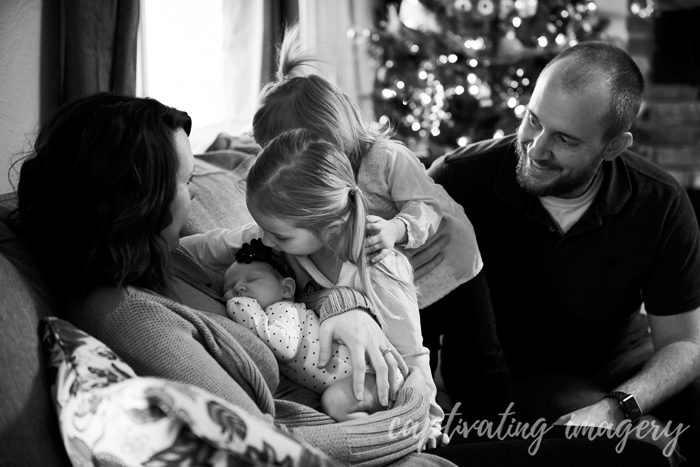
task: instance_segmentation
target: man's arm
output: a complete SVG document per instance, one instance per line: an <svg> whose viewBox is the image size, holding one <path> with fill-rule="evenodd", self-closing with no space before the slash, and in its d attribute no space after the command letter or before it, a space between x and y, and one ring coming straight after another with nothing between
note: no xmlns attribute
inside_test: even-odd
<svg viewBox="0 0 700 467"><path fill-rule="evenodd" d="M674 395L700 376L700 307L690 312L675 315L665 316L648 315L652 338L655 350L654 354L638 374L620 387L621 391L634 394L643 412L647 412L662 402Z"/></svg>
<svg viewBox="0 0 700 467"><path fill-rule="evenodd" d="M689 312L667 316L648 315L655 352L636 375L614 389L634 396L643 413L647 413L655 407L683 389L700 375L700 308ZM615 426L625 419L616 400L609 397L591 405L561 417L556 423L569 423L579 425L584 421L596 425L606 422Z"/></svg>

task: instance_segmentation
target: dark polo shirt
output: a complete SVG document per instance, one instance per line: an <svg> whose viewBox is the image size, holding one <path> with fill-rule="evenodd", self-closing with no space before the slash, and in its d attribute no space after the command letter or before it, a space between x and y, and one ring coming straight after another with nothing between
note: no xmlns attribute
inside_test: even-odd
<svg viewBox="0 0 700 467"><path fill-rule="evenodd" d="M669 315L691 311L700 306L700 234L694 212L686 192L673 177L638 155L628 152L603 165L604 177L601 188L593 203L578 222L564 235L560 234L555 222L536 197L521 190L515 178L516 161L515 135L486 141L462 148L435 161L429 172L465 210L474 226L492 296L499 334L507 358L517 377L549 373L561 373L591 376L610 356L611 348L620 338L643 302L648 314Z"/></svg>

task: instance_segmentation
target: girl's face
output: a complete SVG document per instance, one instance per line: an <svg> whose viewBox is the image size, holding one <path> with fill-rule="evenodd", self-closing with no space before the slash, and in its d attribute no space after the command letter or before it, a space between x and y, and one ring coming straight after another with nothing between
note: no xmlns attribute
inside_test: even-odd
<svg viewBox="0 0 700 467"><path fill-rule="evenodd" d="M314 233L307 229L299 228L295 227L280 219L263 214L254 201L248 199L246 204L251 215L263 232L262 240L265 245L275 249L292 255L305 256L310 255L322 249L325 245Z"/></svg>
<svg viewBox="0 0 700 467"><path fill-rule="evenodd" d="M179 169L177 175L176 193L171 205L171 211L172 221L166 228L162 230L161 235L172 252L179 244L179 233L187 219L194 193L190 186L194 170L194 157L190 145L189 139L183 128L174 133L174 142L179 161Z"/></svg>

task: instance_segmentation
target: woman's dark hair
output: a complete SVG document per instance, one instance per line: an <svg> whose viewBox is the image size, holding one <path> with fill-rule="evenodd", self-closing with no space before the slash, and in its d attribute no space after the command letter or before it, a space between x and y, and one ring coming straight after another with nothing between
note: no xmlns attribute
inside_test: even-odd
<svg viewBox="0 0 700 467"><path fill-rule="evenodd" d="M170 208L176 192L176 180L179 164L174 138L177 130L182 129L189 135L192 120L186 113L164 105L154 99L129 97L100 93L67 104L43 127L30 154L22 162L18 186L18 212L21 229L59 303L84 295L97 286L139 286L162 293L166 291L169 251L160 233L172 220Z"/></svg>

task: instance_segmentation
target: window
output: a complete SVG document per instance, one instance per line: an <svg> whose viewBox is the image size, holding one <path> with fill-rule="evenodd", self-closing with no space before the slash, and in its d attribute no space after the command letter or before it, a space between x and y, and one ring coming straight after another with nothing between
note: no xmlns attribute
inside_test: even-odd
<svg viewBox="0 0 700 467"><path fill-rule="evenodd" d="M189 113L194 121L190 139L194 153L203 153L219 133L240 134L248 130L258 101L262 52L263 2L242 0L143 0L141 4L141 13L137 75L137 95L150 97Z"/></svg>
<svg viewBox="0 0 700 467"><path fill-rule="evenodd" d="M255 0L142 0L137 71L137 95L150 97L189 113L194 121L190 140L194 154L204 152L220 132L238 135L250 130L253 115L258 105L262 71L265 1ZM370 98L374 71L364 46L371 28L373 0L299 0L299 14L304 42L331 63L329 69L321 75L335 82L363 107L367 118L372 118Z"/></svg>

